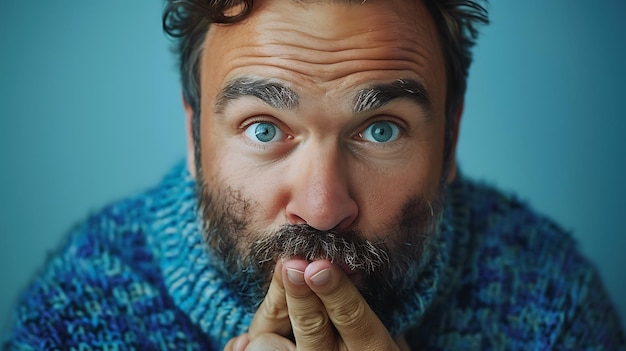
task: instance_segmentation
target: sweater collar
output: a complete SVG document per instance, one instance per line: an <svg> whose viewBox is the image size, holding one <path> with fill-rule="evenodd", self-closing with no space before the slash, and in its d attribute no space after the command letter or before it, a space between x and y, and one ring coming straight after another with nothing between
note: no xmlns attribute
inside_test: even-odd
<svg viewBox="0 0 626 351"><path fill-rule="evenodd" d="M165 287L176 305L180 309L213 340L221 350L231 338L246 332L253 315L243 307L236 292L229 289L219 271L211 265L211 258L203 240L200 217L197 211L196 188L195 180L187 172L185 165L181 162L164 179L157 190L153 199L152 210L155 216L152 226L152 243L164 280ZM468 240L466 215L459 211L458 198L462 188L460 180L449 185L446 195L445 208L436 250L420 276L412 295L406 298L403 308L393 313L392 324L387 326L392 335L399 334L420 323L425 313L436 298L447 294L458 278L458 267L465 254L465 244Z"/></svg>

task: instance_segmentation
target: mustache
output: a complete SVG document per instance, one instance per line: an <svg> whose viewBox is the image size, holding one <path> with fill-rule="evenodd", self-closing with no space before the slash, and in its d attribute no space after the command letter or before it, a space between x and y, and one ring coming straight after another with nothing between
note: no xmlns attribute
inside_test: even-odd
<svg viewBox="0 0 626 351"><path fill-rule="evenodd" d="M328 259L331 263L344 264L354 270L360 270L369 274L389 265L389 256L385 238L372 241L368 240L358 231L321 231L305 224L299 225L284 225L277 231L253 242L250 248L250 257L255 257L257 265L261 266L272 265L280 258L300 257L309 261L320 259Z"/></svg>
<svg viewBox="0 0 626 351"><path fill-rule="evenodd" d="M221 274L224 284L237 294L246 310L253 314L264 297L277 261L282 258L298 257L310 261L326 259L337 265L360 271L362 280L357 287L370 306L384 321L388 321L392 313L412 290L424 267L437 251L436 243L443 206L443 187L432 198L416 195L407 197L400 211L380 230L367 233L362 229L320 231L307 224L288 224L272 229L267 228L259 230L252 229L252 217L260 215L254 210L259 206L246 197L242 190L217 186L210 192L200 173L197 190L199 214L202 218L202 232L211 263Z"/></svg>

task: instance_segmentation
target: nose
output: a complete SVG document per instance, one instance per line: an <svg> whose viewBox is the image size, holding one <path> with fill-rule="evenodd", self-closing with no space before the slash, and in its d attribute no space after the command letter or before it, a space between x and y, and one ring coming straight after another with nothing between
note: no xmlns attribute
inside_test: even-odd
<svg viewBox="0 0 626 351"><path fill-rule="evenodd" d="M293 162L290 170L291 176L291 195L286 207L287 218L291 224L307 224L316 229L324 231L333 229L342 230L349 228L355 221L358 215L358 207L350 192L349 185L349 176L347 166L336 147L330 147L324 148L311 145L297 156L298 162Z"/></svg>

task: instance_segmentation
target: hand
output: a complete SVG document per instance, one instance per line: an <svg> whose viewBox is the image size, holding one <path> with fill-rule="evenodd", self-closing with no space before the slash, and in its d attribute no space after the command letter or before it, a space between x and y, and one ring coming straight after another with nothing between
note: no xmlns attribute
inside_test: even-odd
<svg viewBox="0 0 626 351"><path fill-rule="evenodd" d="M324 350L355 350L359 351L374 350L409 350L403 338L394 340L356 288L343 271L326 260L320 260L309 263L301 259L291 259L277 263L267 295L255 315L248 333L233 339L226 345L226 350L242 351L247 350Z"/></svg>

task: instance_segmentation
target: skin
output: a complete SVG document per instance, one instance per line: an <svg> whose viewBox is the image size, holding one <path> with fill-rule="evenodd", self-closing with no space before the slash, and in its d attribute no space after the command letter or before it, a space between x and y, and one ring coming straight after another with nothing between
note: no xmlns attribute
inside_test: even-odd
<svg viewBox="0 0 626 351"><path fill-rule="evenodd" d="M201 165L207 186L235 189L255 203L247 214L251 231L265 232L285 224L307 224L319 230L343 230L356 228L372 239L396 218L410 195L435 196L442 173L444 144L446 79L444 60L433 20L422 2L395 0L370 0L361 4L347 4L285 0L256 1L252 13L247 19L234 25L212 25L207 34L201 69ZM277 263L267 295L256 314L248 333L230 341L227 350L384 350L409 349L401 336L391 336L360 294L353 281L338 267L325 260L309 262L291 257ZM220 108L216 106L219 93L229 82L242 77L265 78L289 88L297 94L299 103L293 108L274 108L256 97L246 96L230 101ZM399 98L374 110L355 112L353 108L356 93L373 85L391 83L399 78L421 82L430 99L429 109L409 98ZM397 127L398 135L389 142L377 143L372 140L368 127L379 120ZM250 131L260 122L270 122L282 132L272 142L262 143ZM193 142L189 134L189 164L194 165ZM189 132L191 128L191 110L186 106ZM453 159L449 179L455 176ZM460 112L453 127L458 128ZM327 279L316 283L314 277Z"/></svg>

